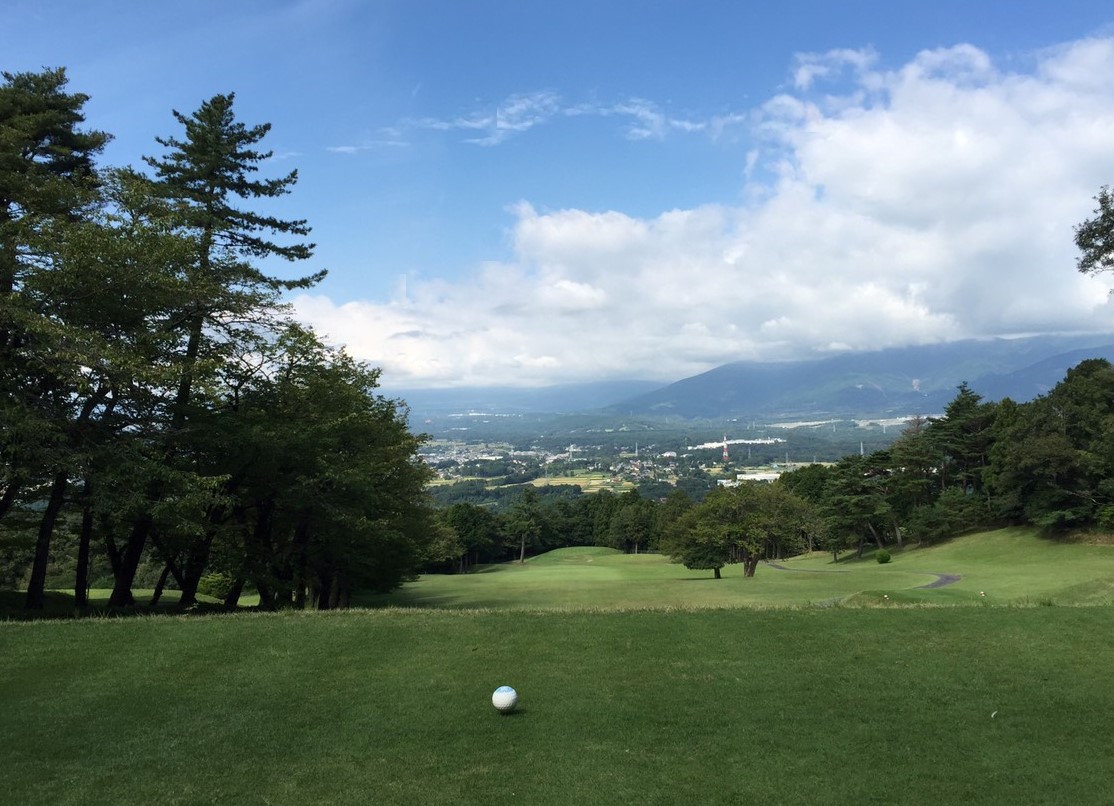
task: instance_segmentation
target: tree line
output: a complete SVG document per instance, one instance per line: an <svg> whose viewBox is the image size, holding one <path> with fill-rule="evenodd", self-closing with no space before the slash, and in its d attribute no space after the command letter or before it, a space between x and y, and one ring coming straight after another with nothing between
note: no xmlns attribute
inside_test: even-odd
<svg viewBox="0 0 1114 806"><path fill-rule="evenodd" d="M306 261L314 255L307 222L257 212L268 201L292 192L298 172L267 178L271 154L261 146L270 125L248 125L235 118L233 94L213 96L191 114L172 112L177 134L156 139L157 150L140 168L97 165L110 134L83 128L86 95L70 91L62 68L3 75L0 91L0 551L0 586L26 585L26 608L42 609L47 585L64 567L80 608L93 581L111 586L111 606L132 606L137 582L159 594L170 582L188 607L201 589L218 589L231 607L247 584L260 594L260 607L345 605L353 589L390 590L428 561L437 526L423 491L430 473L416 455L423 439L409 432L404 405L377 394L379 371L326 344L292 318L282 295L320 282L324 271L280 278L263 267Z"/></svg>
<svg viewBox="0 0 1114 806"><path fill-rule="evenodd" d="M967 531L1006 525L1035 525L1050 534L1089 529L1114 531L1114 367L1104 359L1088 359L1073 367L1052 391L1028 403L986 402L964 382L940 418L911 418L900 437L888 448L826 464L812 464L784 474L774 482L720 486L697 498L677 488L657 499L638 492L581 494L578 488L505 488L510 504L501 509L461 500L440 510L443 542L433 571L467 571L483 563L525 559L527 555L566 546L599 545L631 553L661 552L691 568L711 570L718 579L723 566L738 562L751 577L759 563L813 551L829 551L837 561L848 550L861 557L868 548L886 549L939 541Z"/></svg>
<svg viewBox="0 0 1114 806"><path fill-rule="evenodd" d="M621 495L565 496L544 503L530 486L522 490L508 513L460 499L441 512L445 538L441 567L465 571L479 563L570 545L602 545L628 551L659 551L690 568L711 570L718 579L725 564L740 563L751 577L759 562L817 550L830 551L836 561L848 549L862 557L865 548L929 543L980 528L1014 524L1031 524L1053 534L1076 530L1114 531L1114 367L1104 359L1086 359L1071 369L1054 389L1030 402L988 402L963 382L940 418L912 418L894 444L868 455L848 456L831 465L813 464L785 474L771 484L746 483L705 490L674 489L655 499L635 490ZM1114 270L1114 194L1102 187L1093 216L1075 228L1075 242L1081 253L1076 268L1087 275Z"/></svg>

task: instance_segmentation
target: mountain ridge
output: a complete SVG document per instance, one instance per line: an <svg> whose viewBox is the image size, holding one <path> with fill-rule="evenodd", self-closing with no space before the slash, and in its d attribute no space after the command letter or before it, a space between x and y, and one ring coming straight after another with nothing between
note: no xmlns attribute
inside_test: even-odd
<svg viewBox="0 0 1114 806"><path fill-rule="evenodd" d="M384 394L405 400L415 418L470 413L521 415L589 413L693 418L891 415L896 416L941 412L963 381L987 401L1008 397L1020 403L1045 393L1062 380L1068 369L1087 358L1105 358L1114 362L1114 333L1083 336L1041 336L970 340L839 354L796 361L737 361L670 383L631 379L576 383L533 388L497 387L409 390L383 390Z"/></svg>
<svg viewBox="0 0 1114 806"><path fill-rule="evenodd" d="M966 340L941 344L868 351L794 362L767 363L748 361L732 362L616 404L610 410L643 414L667 414L684 418L736 416L899 415L941 411L963 382L988 401L1009 397L1021 403L1045 393L1062 380L1068 369L1091 356L1114 361L1114 336L1107 334L1087 337L1042 336L1019 339Z"/></svg>

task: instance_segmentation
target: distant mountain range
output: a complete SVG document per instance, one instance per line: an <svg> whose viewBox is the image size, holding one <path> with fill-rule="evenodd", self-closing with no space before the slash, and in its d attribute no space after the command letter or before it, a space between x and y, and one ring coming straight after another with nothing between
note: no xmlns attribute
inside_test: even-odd
<svg viewBox="0 0 1114 806"><path fill-rule="evenodd" d="M820 359L781 363L734 362L612 405L613 411L640 414L670 414L686 418L736 416L806 416L901 415L937 413L953 398L960 383L966 381L971 389L989 401L1008 397L1021 403L1045 393L1062 380L1068 370L1086 358L1099 357L1114 361L1114 335L1084 337L1043 336L1018 339L973 340L845 354Z"/></svg>
<svg viewBox="0 0 1114 806"><path fill-rule="evenodd" d="M636 380L616 380L529 388L503 387L475 387L444 389L384 390L385 395L405 400L416 417L441 416L446 414L476 412L495 414L553 414L600 410L615 403L661 388L661 382Z"/></svg>
<svg viewBox="0 0 1114 806"><path fill-rule="evenodd" d="M984 399L1026 401L1045 393L1062 380L1067 370L1086 358L1099 357L1114 361L1114 334L1085 336L1041 336L1013 339L973 340L834 355L824 358L790 362L737 361L664 386L651 381L623 380L528 389L501 387L384 392L406 400L416 417L441 416L451 413L527 414L592 412L615 415L668 416L683 418L893 416L939 413L955 395L957 386L964 381Z"/></svg>

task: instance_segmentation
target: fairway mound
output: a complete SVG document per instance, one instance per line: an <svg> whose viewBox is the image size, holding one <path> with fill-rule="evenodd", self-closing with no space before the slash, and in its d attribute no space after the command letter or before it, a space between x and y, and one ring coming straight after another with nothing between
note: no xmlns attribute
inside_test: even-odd
<svg viewBox="0 0 1114 806"><path fill-rule="evenodd" d="M538 565L559 564L581 564L590 563L599 558L625 554L617 549L595 546L579 546L556 549L527 559L527 563Z"/></svg>

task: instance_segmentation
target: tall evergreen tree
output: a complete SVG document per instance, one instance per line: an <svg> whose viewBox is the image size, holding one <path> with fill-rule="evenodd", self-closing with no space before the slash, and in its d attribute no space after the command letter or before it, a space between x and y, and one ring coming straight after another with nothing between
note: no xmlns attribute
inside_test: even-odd
<svg viewBox="0 0 1114 806"><path fill-rule="evenodd" d="M160 193L175 204L174 221L180 233L194 241L194 259L184 278L187 290L177 319L183 341L175 360L179 371L164 438L167 462L173 462L188 435L188 425L200 369L219 367L224 346L278 324L282 291L309 287L324 277L324 271L288 281L265 274L256 263L274 257L295 261L311 258L314 245L300 240L310 233L305 220L286 220L254 212L246 206L255 200L279 197L290 192L297 179L297 171L272 179L254 177L272 153L255 148L271 129L269 124L248 126L234 119L233 94L213 96L188 117L174 110L173 115L185 130L182 138L156 138L167 151L162 157L146 157ZM154 524L150 510L136 519L120 556L111 603L119 606L133 603L131 585ZM153 483L148 493L153 508L164 495L159 484ZM289 242L274 240L289 235Z"/></svg>
<svg viewBox="0 0 1114 806"><path fill-rule="evenodd" d="M80 225L96 199L97 178L93 160L109 138L105 133L81 130L86 95L67 92L65 70L57 69L34 73L4 73L0 91L0 423L0 519L14 507L23 491L33 487L37 498L45 500L37 531L27 607L42 608L42 589L54 526L64 505L74 446L79 437L76 424L92 416L107 392L84 368L90 363L89 338L59 315L58 297L33 290L61 269L55 243L59 235ZM96 390L79 401L79 392Z"/></svg>
<svg viewBox="0 0 1114 806"><path fill-rule="evenodd" d="M89 96L66 92L67 80L64 69L49 69L39 73L2 73L0 88L0 419L5 426L0 437L0 517L10 509L29 480L34 455L53 441L51 424L43 419L39 397L55 385L50 361L52 335L42 316L22 292L27 273L50 268L49 242L39 236L50 222L75 220L95 197L96 174L93 161L109 138L104 132L82 130L83 108Z"/></svg>

